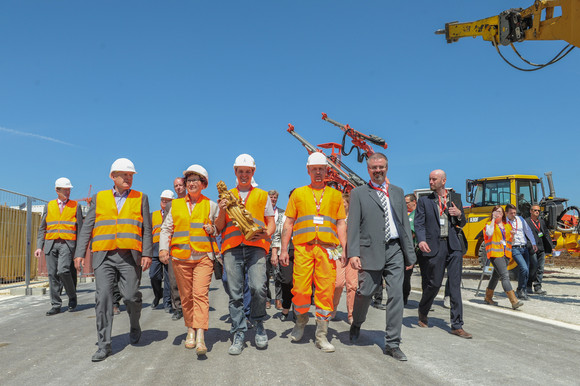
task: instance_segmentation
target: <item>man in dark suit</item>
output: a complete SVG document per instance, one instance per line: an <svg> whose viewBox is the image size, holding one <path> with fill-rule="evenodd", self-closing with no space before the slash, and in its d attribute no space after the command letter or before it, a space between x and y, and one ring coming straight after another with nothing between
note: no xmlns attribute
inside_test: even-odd
<svg viewBox="0 0 580 386"><path fill-rule="evenodd" d="M69 311L74 311L77 305L76 284L76 271L71 269L72 255L75 250L77 237L81 229L83 220L81 209L77 202L69 199L72 186L69 179L63 177L56 180L55 187L58 198L49 202L44 209L39 229L37 242L38 248L34 254L39 259L43 250L45 255L49 280L49 284L51 303L51 308L45 315L50 316L60 313L62 303L61 292L64 285L69 301Z"/></svg>
<svg viewBox="0 0 580 386"><path fill-rule="evenodd" d="M409 223L403 190L385 181L388 168L388 161L386 156L380 153L374 153L366 161L371 180L368 184L355 188L351 193L347 232L348 257L352 268L359 270L359 287L356 293L353 309L353 321L350 331L350 338L354 343L359 338L361 324L365 321L372 296L382 284L382 277L385 277L388 298L386 312L387 320L384 353L402 361L408 360L400 347L403 313L403 281L405 268L413 265L416 260L411 229Z"/></svg>
<svg viewBox="0 0 580 386"><path fill-rule="evenodd" d="M433 170L428 177L431 191L430 195L419 197L414 222L416 237L422 256L419 260L424 287L422 297L419 306L419 327L428 327L428 320L427 316L434 300L440 289L444 275L445 268L447 268L451 307L451 333L463 338L470 339L472 335L463 330L462 303L460 287L461 283L462 261L462 246L459 236L459 230L466 222L460 195L445 188L446 176L444 170Z"/></svg>
<svg viewBox="0 0 580 386"><path fill-rule="evenodd" d="M87 246L92 237L93 265L96 289L96 320L98 339L98 350L92 357L93 362L102 361L112 354L111 337L113 317L113 287L118 279L120 293L125 302L130 322L130 344L137 344L141 336L141 330L139 322L142 305L142 295L139 289L141 273L150 267L152 259L152 231L148 200L146 195L131 189L133 176L136 172L133 163L124 157L115 161L111 167L110 176L114 183L113 189L102 191L93 196L77 245L75 256L75 264L80 270Z"/></svg>
<svg viewBox="0 0 580 386"><path fill-rule="evenodd" d="M539 217L540 213L540 209L539 205L532 205L530 213L530 217L526 219L526 221L530 227L534 235L537 248L536 253L530 253L530 272L527 285L529 293L533 284L533 293L540 295L545 295L548 293L542 288L542 284L545 261L545 253L551 253L553 249L553 244L550 235L550 233L544 220Z"/></svg>

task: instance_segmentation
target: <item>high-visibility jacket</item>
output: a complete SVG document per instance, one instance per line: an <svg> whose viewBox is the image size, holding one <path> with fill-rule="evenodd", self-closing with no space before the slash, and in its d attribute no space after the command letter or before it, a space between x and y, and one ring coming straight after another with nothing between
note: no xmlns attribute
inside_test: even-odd
<svg viewBox="0 0 580 386"><path fill-rule="evenodd" d="M512 249L513 237L511 233L512 228L510 224L504 223L505 240L501 230L498 225L494 223L494 231L492 236L488 236L484 228L484 240L486 248L487 258L496 258L505 256L512 259ZM486 226L490 224L489 222Z"/></svg>
<svg viewBox="0 0 580 386"><path fill-rule="evenodd" d="M134 190L130 191L120 212L118 212L115 199L111 190L106 190L98 193L96 199L96 215L95 222L92 234L92 251L106 251L118 249L130 249L142 252L143 221L142 210L142 193Z"/></svg>
<svg viewBox="0 0 580 386"><path fill-rule="evenodd" d="M152 236L153 244L155 245L159 243L161 228L162 223L163 221L163 217L161 211L162 210L159 210L152 213Z"/></svg>
<svg viewBox="0 0 580 386"><path fill-rule="evenodd" d="M70 200L66 203L61 214L57 200L53 200L48 203L46 219L46 232L45 239L50 240L62 239L63 240L76 240L77 226L77 202Z"/></svg>
<svg viewBox="0 0 580 386"><path fill-rule="evenodd" d="M210 200L201 194L190 215L187 205L190 197L172 200L171 213L174 225L174 230L171 242L171 256L180 259L188 259L191 255L192 251L203 252L210 252L219 250L214 240L210 243L210 239L203 228L204 224L210 223Z"/></svg>
<svg viewBox="0 0 580 386"><path fill-rule="evenodd" d="M244 245L261 247L268 253L271 241L269 240L264 240L250 241L246 240L239 228L234 225L231 218L226 213L226 225L222 234L222 253L243 243ZM245 206L246 208L253 217L254 222L261 227L265 227L265 218L264 213L268 199L268 195L266 191L256 188L252 188L248 194ZM238 199L240 197L237 187L230 190Z"/></svg>
<svg viewBox="0 0 580 386"><path fill-rule="evenodd" d="M332 244L339 245L339 240L337 234L337 214L342 203L342 197L339 191L329 187L325 188L319 212L317 210L312 188L308 185L296 189L292 195L295 207L297 212L293 230L293 240L294 244L305 244L317 239L326 244ZM322 218L322 224L315 224L315 217Z"/></svg>

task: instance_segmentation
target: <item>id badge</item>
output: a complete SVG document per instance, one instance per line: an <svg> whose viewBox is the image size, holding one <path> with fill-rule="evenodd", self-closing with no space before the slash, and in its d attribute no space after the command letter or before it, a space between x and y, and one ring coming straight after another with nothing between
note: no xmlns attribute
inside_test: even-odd
<svg viewBox="0 0 580 386"><path fill-rule="evenodd" d="M448 219L446 215L447 214L444 214L440 216L440 237L445 238L449 236L449 230Z"/></svg>
<svg viewBox="0 0 580 386"><path fill-rule="evenodd" d="M321 216L314 216L313 221L314 224L318 225L322 225L324 221L324 218Z"/></svg>
<svg viewBox="0 0 580 386"><path fill-rule="evenodd" d="M538 233L538 237L541 237L539 238L543 237L543 233Z"/></svg>
<svg viewBox="0 0 580 386"><path fill-rule="evenodd" d="M444 218L440 218L440 226L444 226L446 223L445 219Z"/></svg>

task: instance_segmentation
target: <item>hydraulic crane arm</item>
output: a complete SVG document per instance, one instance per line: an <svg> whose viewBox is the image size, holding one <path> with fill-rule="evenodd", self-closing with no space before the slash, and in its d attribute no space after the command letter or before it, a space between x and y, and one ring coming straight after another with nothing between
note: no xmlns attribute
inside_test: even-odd
<svg viewBox="0 0 580 386"><path fill-rule="evenodd" d="M576 47L580 47L580 0L536 0L533 5L525 9L511 9L504 11L499 15L472 22L461 23L457 22L446 23L444 30L438 30L435 34L445 34L448 43L453 43L464 37L475 37L480 36L485 40L493 42L495 44L508 45L526 40L563 40ZM561 16L554 17L554 10L557 6L561 8ZM544 12L544 19L541 18Z"/></svg>

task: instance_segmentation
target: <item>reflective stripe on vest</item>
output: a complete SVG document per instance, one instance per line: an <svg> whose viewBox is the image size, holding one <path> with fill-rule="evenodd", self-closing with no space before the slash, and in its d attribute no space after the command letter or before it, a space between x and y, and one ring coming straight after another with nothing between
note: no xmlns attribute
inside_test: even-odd
<svg viewBox="0 0 580 386"><path fill-rule="evenodd" d="M159 243L161 228L162 223L163 221L163 217L160 210L157 211L153 212L152 217L152 228L153 242L154 246Z"/></svg>
<svg viewBox="0 0 580 386"><path fill-rule="evenodd" d="M503 236L500 228L494 223L494 231L492 237L488 236L484 229L484 238L486 251L488 259L491 258L497 258L505 256L512 259L512 249L513 237L511 233L512 226L506 223L504 225L506 237L506 245L504 246L502 242L503 240Z"/></svg>
<svg viewBox="0 0 580 386"><path fill-rule="evenodd" d="M131 190L119 214L115 199L111 190L106 190L98 193L96 199L96 215L95 222L92 234L93 241L92 246L92 251L106 251L118 249L130 249L142 252L142 236L143 228L142 205L142 193L137 191Z"/></svg>
<svg viewBox="0 0 580 386"><path fill-rule="evenodd" d="M250 241L246 240L239 228L234 225L232 220L226 213L226 225L222 233L222 253L243 243L244 245L262 247L267 253L269 250L271 239L265 240ZM264 213L268 198L267 192L258 188L253 188L249 193L246 201L245 206L248 211L252 216L255 223L261 227L265 227L265 220ZM239 199L239 193L237 188L229 190Z"/></svg>
<svg viewBox="0 0 580 386"><path fill-rule="evenodd" d="M294 244L304 244L316 239L325 243L339 245L336 226L337 222L336 218L342 201L342 195L336 190L327 186L321 205L319 215L317 212L312 190L310 186L303 186L295 190L292 194L296 209L297 217L294 223L293 234L293 240ZM317 216L322 218L322 224L315 224L314 220Z"/></svg>
<svg viewBox="0 0 580 386"><path fill-rule="evenodd" d="M188 259L191 255L192 251L203 252L212 252L212 243L214 251L218 251L218 247L214 240L210 245L209 237L203 228L205 223L210 223L210 200L201 194L190 215L188 208L188 197L173 200L171 210L174 226L174 232L171 241L171 256L180 259Z"/></svg>
<svg viewBox="0 0 580 386"><path fill-rule="evenodd" d="M76 226L77 220L76 216L78 203L75 201L69 200L65 205L61 214L57 200L53 200L48 203L46 221L46 230L45 239L50 240L62 239L63 240L76 240L77 227Z"/></svg>

